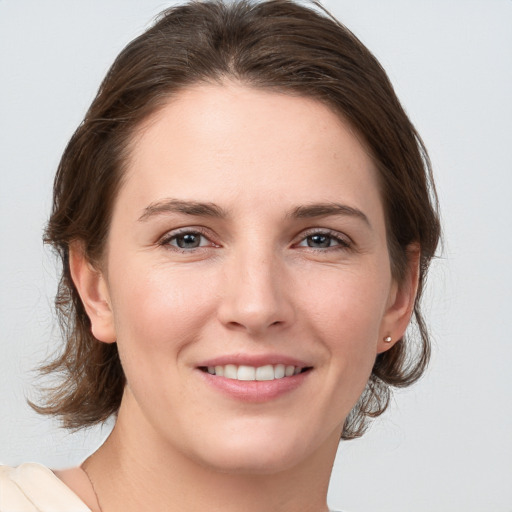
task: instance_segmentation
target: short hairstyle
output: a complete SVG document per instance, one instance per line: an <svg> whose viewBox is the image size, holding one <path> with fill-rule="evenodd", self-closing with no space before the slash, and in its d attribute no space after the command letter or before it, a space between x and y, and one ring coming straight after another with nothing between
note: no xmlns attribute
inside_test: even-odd
<svg viewBox="0 0 512 512"><path fill-rule="evenodd" d="M56 307L65 341L64 349L40 370L45 374L55 373L61 377L58 384L45 390L43 405L31 405L40 413L59 416L67 428L77 429L102 422L118 411L126 382L116 345L99 342L91 334L91 324L71 277L69 265L69 245L79 240L89 261L100 268L115 199L122 183L132 136L141 123L183 89L200 83L221 83L228 79L248 86L316 99L334 111L355 130L377 168L385 216L392 275L399 283L406 274L409 244L416 243L420 249L419 288L413 312L416 323L415 336L405 336L386 352L377 355L367 387L344 423L342 439L359 437L365 430L368 418L381 415L389 404L391 387L407 387L422 375L429 359L430 347L428 332L421 314L419 302L429 264L435 253L440 233L436 196L428 155L421 140L400 104L385 72L370 51L347 29L316 2L307 7L289 0L221 2L214 1L194 1L164 10L152 27L134 40L121 52L108 72L83 120L66 147L55 178L53 208L45 234L45 241L53 245L61 259L62 272L56 299Z"/></svg>

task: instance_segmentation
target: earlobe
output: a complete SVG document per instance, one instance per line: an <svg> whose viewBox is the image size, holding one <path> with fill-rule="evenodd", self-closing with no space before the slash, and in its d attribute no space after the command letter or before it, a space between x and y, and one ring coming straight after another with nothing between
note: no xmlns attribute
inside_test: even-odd
<svg viewBox="0 0 512 512"><path fill-rule="evenodd" d="M69 261L71 276L76 287L91 323L91 332L96 339L105 343L112 343L116 341L116 337L113 314L107 284L103 273L95 268L90 262L85 254L81 243L75 242L70 245L69 252Z"/></svg>
<svg viewBox="0 0 512 512"><path fill-rule="evenodd" d="M402 338L410 321L414 306L418 289L419 277L420 247L418 243L413 243L407 249L407 265L406 274L401 283L393 283L387 310L382 323L381 330L381 335L378 343L377 354L388 350L398 341Z"/></svg>

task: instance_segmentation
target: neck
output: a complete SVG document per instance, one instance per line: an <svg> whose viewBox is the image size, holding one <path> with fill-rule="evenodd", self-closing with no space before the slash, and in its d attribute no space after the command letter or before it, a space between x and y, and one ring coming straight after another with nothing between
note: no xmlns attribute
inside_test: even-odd
<svg viewBox="0 0 512 512"><path fill-rule="evenodd" d="M125 421L125 416L121 410L114 430L103 446L86 461L88 473L95 486L102 512L157 510L163 512L190 512L200 510L231 512L260 512L264 510L268 512L327 512L326 499L329 479L339 438L338 431L318 451L296 465L277 472L227 472L203 465L165 443L150 432L141 430L139 425L134 428L133 421Z"/></svg>

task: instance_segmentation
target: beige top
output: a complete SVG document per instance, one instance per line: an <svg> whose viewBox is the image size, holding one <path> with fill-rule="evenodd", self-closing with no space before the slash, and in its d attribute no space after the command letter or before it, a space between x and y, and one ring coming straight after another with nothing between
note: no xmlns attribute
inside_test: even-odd
<svg viewBox="0 0 512 512"><path fill-rule="evenodd" d="M0 465L0 512L92 512L50 469L39 464L33 463L25 463L15 468Z"/></svg>

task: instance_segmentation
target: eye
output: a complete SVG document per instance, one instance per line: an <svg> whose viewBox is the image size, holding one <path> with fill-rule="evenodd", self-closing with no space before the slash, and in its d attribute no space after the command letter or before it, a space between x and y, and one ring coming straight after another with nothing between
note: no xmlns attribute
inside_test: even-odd
<svg viewBox="0 0 512 512"><path fill-rule="evenodd" d="M160 245L174 247L181 250L191 250L202 247L213 246L215 245L204 235L197 231L181 231L183 232L169 234L161 240Z"/></svg>
<svg viewBox="0 0 512 512"><path fill-rule="evenodd" d="M329 232L317 232L306 235L297 246L301 247L306 247L315 249L342 248L346 248L350 247L350 242L342 237Z"/></svg>

